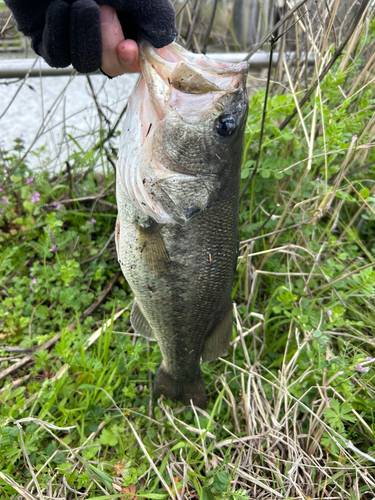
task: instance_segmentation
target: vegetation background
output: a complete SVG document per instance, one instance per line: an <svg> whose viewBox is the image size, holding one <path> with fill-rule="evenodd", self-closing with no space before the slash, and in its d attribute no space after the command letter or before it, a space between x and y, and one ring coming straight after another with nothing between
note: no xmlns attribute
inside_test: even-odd
<svg viewBox="0 0 375 500"><path fill-rule="evenodd" d="M209 396L207 411L152 396L152 379L161 358L158 346L138 338L128 323L133 296L117 265L114 244L116 212L114 185L116 146L123 113L114 123L108 117L108 110L97 105L100 127L92 131L90 147L84 146L79 130L64 133L71 152L57 173L51 173L44 148L28 148L20 137L11 149L0 148L0 497L6 499L165 499L371 499L375 497L374 345L375 314L374 225L375 216L374 13L369 1L302 1L289 4L191 0L175 3L181 43L191 50L219 49L274 52L271 71L249 72L250 101L243 159L240 213L241 248L233 297L235 308L232 347L228 358L201 365ZM44 169L34 172L29 160L37 156ZM269 31L280 20L271 42Z"/></svg>

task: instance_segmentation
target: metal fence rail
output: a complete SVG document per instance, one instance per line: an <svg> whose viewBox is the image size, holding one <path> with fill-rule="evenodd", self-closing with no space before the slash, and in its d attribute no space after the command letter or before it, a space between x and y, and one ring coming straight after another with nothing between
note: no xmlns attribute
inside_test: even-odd
<svg viewBox="0 0 375 500"><path fill-rule="evenodd" d="M35 59L18 59L0 60L0 79L15 79L28 77L69 76L76 73L72 66L65 68L52 68L41 58ZM259 70L263 68L267 68L269 64L269 54L260 52L253 55L250 60L250 70ZM215 60L227 62L240 62L246 57L247 53L215 53L206 55ZM295 52L289 52L284 55L285 59L291 61L295 58ZM274 53L273 60L273 65L276 65L279 57L279 53ZM314 58L312 55L307 62L312 65L314 62ZM302 60L305 58L302 54Z"/></svg>

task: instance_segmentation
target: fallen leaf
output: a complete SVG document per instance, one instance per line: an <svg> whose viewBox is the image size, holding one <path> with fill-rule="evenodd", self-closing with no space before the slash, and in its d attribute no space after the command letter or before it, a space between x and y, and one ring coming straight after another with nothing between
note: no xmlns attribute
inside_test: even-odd
<svg viewBox="0 0 375 500"><path fill-rule="evenodd" d="M181 492L183 485L184 484L180 483L180 478L178 476L174 476L173 479L174 483L177 488L178 493L182 493ZM174 485L169 485L169 488L174 492L175 490L173 486ZM167 491L166 488L161 488L165 491Z"/></svg>
<svg viewBox="0 0 375 500"><path fill-rule="evenodd" d="M122 498L122 500L137 500L138 497L136 495L136 486L134 485L130 485L127 487L123 487L121 493L125 495L127 495Z"/></svg>
<svg viewBox="0 0 375 500"><path fill-rule="evenodd" d="M118 463L114 465L114 468L116 472L117 476L121 476L121 470L125 465L125 463L119 462Z"/></svg>

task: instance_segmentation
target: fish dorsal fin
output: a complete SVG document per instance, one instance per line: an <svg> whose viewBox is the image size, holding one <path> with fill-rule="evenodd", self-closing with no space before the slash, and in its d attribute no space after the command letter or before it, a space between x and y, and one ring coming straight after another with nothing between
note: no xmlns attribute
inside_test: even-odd
<svg viewBox="0 0 375 500"><path fill-rule="evenodd" d="M172 73L170 81L172 86L183 93L192 94L204 94L208 92L223 90L205 77L200 71L200 73L193 68L181 60L176 66Z"/></svg>
<svg viewBox="0 0 375 500"><path fill-rule="evenodd" d="M154 276L156 276L169 273L169 268L170 260L164 244L163 238L159 226L153 219L149 218L150 224L148 227L138 226L138 249L140 252L140 258L146 262L150 273Z"/></svg>
<svg viewBox="0 0 375 500"><path fill-rule="evenodd" d="M206 340L202 354L202 360L207 362L215 360L219 357L227 356L232 334L233 314L233 310L232 305L221 321Z"/></svg>
<svg viewBox="0 0 375 500"><path fill-rule="evenodd" d="M151 327L140 308L140 307L135 299L131 312L130 317L130 321L136 333L150 340L156 340L154 333Z"/></svg>

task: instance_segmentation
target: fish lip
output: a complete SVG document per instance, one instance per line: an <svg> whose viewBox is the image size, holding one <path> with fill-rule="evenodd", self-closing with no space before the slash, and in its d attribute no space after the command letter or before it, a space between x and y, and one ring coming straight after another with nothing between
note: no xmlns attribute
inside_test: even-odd
<svg viewBox="0 0 375 500"><path fill-rule="evenodd" d="M144 38L140 38L139 42L142 70L147 80L147 67L150 65L157 72L164 82L167 91L168 86L170 91L172 87L182 90L174 85L173 77L175 70L180 69L179 74L183 74L185 64L186 72L191 71L195 72L200 75L202 81L211 82L211 85L202 85L203 91L193 92L190 87L185 93L205 93L211 91L222 91L227 92L236 90L244 85L249 69L249 62L245 61L238 63L232 63L216 61L209 58L203 54L193 54L174 42L161 49L157 49ZM160 56L162 50L165 57Z"/></svg>
<svg viewBox="0 0 375 500"><path fill-rule="evenodd" d="M211 71L217 74L229 74L248 73L250 65L249 61L244 61L237 63L224 62L211 59L203 54L194 54L188 51L174 41L165 47L180 60L183 60L191 65L202 70L204 68L205 71ZM165 60L156 52L161 50L156 48L144 38L140 38L139 43L140 53L155 62L167 64L171 64L171 62ZM201 64L193 63L194 58L200 60ZM203 61L204 67L202 64Z"/></svg>
<svg viewBox="0 0 375 500"><path fill-rule="evenodd" d="M158 45L155 45L149 36L147 32L140 28L139 27L138 42L139 45L143 41L145 41L157 49L160 49L174 42L177 38L179 33L178 33L177 29L174 29L169 32L164 32L162 33L158 32L158 36L160 40L158 40Z"/></svg>

